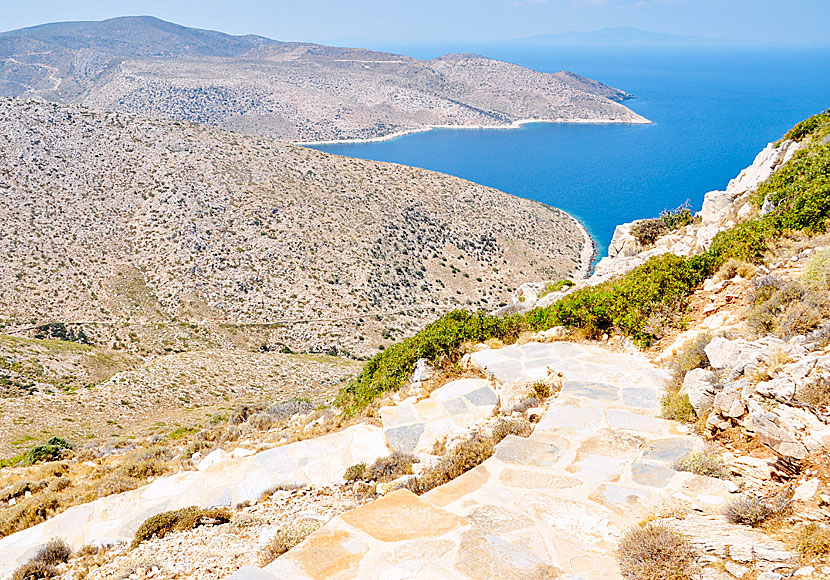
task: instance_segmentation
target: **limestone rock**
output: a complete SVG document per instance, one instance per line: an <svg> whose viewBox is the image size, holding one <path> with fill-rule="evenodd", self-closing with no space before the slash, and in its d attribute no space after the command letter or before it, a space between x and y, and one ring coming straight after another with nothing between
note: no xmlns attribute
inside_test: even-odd
<svg viewBox="0 0 830 580"><path fill-rule="evenodd" d="M731 340L721 337L715 337L704 349L712 367L716 369L730 369L734 372L740 374L746 365L757 360L762 354L762 348L744 340Z"/></svg>
<svg viewBox="0 0 830 580"><path fill-rule="evenodd" d="M690 403L698 416L702 416L712 409L716 394L722 387L718 384L716 373L705 369L694 369L687 373L684 379L683 385L680 392L689 396Z"/></svg>
<svg viewBox="0 0 830 580"><path fill-rule="evenodd" d="M764 444L768 446L777 454L787 459L800 461L807 457L807 450L802 444L795 440L793 436L777 424L777 417L769 413L763 414L755 414L751 417L754 430Z"/></svg>
<svg viewBox="0 0 830 580"><path fill-rule="evenodd" d="M418 383L425 381L432 377L434 372L434 368L427 359L421 358L416 362L415 369L411 378L411 382Z"/></svg>

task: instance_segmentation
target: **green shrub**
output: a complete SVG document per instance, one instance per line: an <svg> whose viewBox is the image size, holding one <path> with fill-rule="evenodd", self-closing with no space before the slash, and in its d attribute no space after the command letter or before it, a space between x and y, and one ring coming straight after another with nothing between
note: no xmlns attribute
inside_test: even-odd
<svg viewBox="0 0 830 580"><path fill-rule="evenodd" d="M202 524L204 519L211 522L228 523L232 516L230 510L223 508L200 508L195 505L177 510L159 513L145 520L136 532L131 548L137 547L141 542L156 537L160 538L173 531L182 531L192 529Z"/></svg>
<svg viewBox="0 0 830 580"><path fill-rule="evenodd" d="M825 249L815 254L812 258L808 266L806 267L802 276L802 280L808 288L813 289L827 291L830 287L830 249Z"/></svg>
<svg viewBox="0 0 830 580"><path fill-rule="evenodd" d="M683 205L671 210L664 210L659 217L641 220L638 221L633 224L630 231L640 245L647 246L654 244L659 237L669 232L693 223L694 219L691 208L688 201Z"/></svg>
<svg viewBox="0 0 830 580"><path fill-rule="evenodd" d="M710 452L704 451L702 452L693 452L675 461L674 468L678 471L690 472L699 475L724 479L729 477L729 472L722 460L719 456Z"/></svg>
<svg viewBox="0 0 830 580"><path fill-rule="evenodd" d="M662 416L663 418L686 423L693 423L697 420L697 416L687 394L682 394L676 391L667 391L661 398Z"/></svg>
<svg viewBox="0 0 830 580"><path fill-rule="evenodd" d="M830 123L830 111L825 111L798 123L784 135L783 140L789 140L800 141L805 137L817 131L824 126Z"/></svg>
<svg viewBox="0 0 830 580"><path fill-rule="evenodd" d="M698 563L699 555L689 540L682 534L661 523L650 523L644 526L637 526L627 530L618 544L618 560L622 576L629 580L690 580L697 577L700 567Z"/></svg>
<svg viewBox="0 0 830 580"><path fill-rule="evenodd" d="M341 390L335 403L349 412L361 410L382 393L396 390L405 384L411 375L418 360L425 357L431 364L438 364L443 356L453 361L460 357L460 346L466 342L481 342L495 337L506 342L514 340L523 328L521 316L511 316L502 318L481 313L472 314L462 310L456 310L431 323L413 336L391 346L369 360L358 377Z"/></svg>
<svg viewBox="0 0 830 580"><path fill-rule="evenodd" d="M65 451L62 447L50 445L39 445L32 448L25 454L23 465L30 465L45 461L56 461L62 458Z"/></svg>
<svg viewBox="0 0 830 580"><path fill-rule="evenodd" d="M539 295L539 298L541 298L548 294L561 291L574 285L573 281L566 279L561 280L547 284L543 290Z"/></svg>
<svg viewBox="0 0 830 580"><path fill-rule="evenodd" d="M708 273L708 268L703 269L699 261L668 254L652 258L646 263L618 279L575 291L551 306L527 313L528 326L533 330L539 330L556 325L581 328L594 337L614 329L632 337L638 345L645 347L658 338L659 329L647 328L653 316L666 310L678 312L683 308L689 295Z"/></svg>
<svg viewBox="0 0 830 580"><path fill-rule="evenodd" d="M358 463L347 468L343 476L343 479L348 482L351 482L359 480L364 479L365 472L367 467L365 463Z"/></svg>

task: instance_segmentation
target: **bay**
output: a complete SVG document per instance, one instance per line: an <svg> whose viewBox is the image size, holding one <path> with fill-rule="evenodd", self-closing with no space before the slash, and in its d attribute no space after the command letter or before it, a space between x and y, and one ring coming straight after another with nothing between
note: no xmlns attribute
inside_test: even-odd
<svg viewBox="0 0 830 580"><path fill-rule="evenodd" d="M449 52L474 52L546 72L570 70L629 92L637 97L624 104L654 122L649 125L592 125L533 123L517 129L438 129L381 142L321 145L318 149L341 155L405 164L447 173L563 209L581 220L597 242L599 255L603 256L617 224L654 215L688 201L699 209L705 191L723 188L769 142L777 139L797 122L830 106L830 49L766 47L674 48L569 47L505 43L489 45L372 46L425 59Z"/></svg>

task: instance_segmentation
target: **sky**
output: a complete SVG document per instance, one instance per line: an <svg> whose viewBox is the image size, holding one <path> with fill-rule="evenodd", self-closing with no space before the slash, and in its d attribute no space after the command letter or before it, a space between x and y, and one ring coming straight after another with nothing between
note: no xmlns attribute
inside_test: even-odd
<svg viewBox="0 0 830 580"><path fill-rule="evenodd" d="M96 20L125 15L151 15L183 25L218 30L233 34L257 34L280 40L346 44L362 41L396 43L489 42L571 31L588 31L609 27L632 26L658 32L721 39L736 39L765 43L830 44L830 0L405 0L290 0L29 0L25 2L4 2L0 14L0 30L8 30L50 22L72 20Z"/></svg>

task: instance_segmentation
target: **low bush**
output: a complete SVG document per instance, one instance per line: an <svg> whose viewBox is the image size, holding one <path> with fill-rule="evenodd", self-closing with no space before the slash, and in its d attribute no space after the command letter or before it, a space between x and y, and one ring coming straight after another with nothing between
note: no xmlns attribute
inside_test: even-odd
<svg viewBox="0 0 830 580"><path fill-rule="evenodd" d="M711 334L707 333L702 333L693 340L683 346L675 355L672 359L669 365L672 372L672 377L668 387L670 390L677 391L682 387L686 374L691 371L698 368L707 368L711 365L705 350L713 338Z"/></svg>
<svg viewBox="0 0 830 580"><path fill-rule="evenodd" d="M43 562L48 566L55 566L61 563L68 562L72 555L72 549L62 540L57 538L53 538L46 544L39 549L32 560L38 560Z"/></svg>
<svg viewBox="0 0 830 580"><path fill-rule="evenodd" d="M641 220L638 221L633 224L630 231L640 245L647 246L654 244L659 237L669 232L693 223L694 217L688 201L683 205L671 210L664 210L659 217Z"/></svg>
<svg viewBox="0 0 830 580"><path fill-rule="evenodd" d="M0 538L40 523L52 516L61 508L61 501L57 495L47 491L22 499L13 506L0 511Z"/></svg>
<svg viewBox="0 0 830 580"><path fill-rule="evenodd" d="M675 461L674 468L678 471L690 472L699 475L724 479L729 477L729 471L719 456L709 451L693 452Z"/></svg>
<svg viewBox="0 0 830 580"><path fill-rule="evenodd" d="M315 531L322 527L323 522L313 519L300 519L280 529L274 537L259 553L259 562L260 566L264 566L272 562L278 557L299 544Z"/></svg>
<svg viewBox="0 0 830 580"><path fill-rule="evenodd" d="M723 263L714 275L715 279L720 280L729 280L738 277L749 279L753 277L757 271L757 269L754 265L732 258L730 258Z"/></svg>
<svg viewBox="0 0 830 580"><path fill-rule="evenodd" d="M796 394L796 399L801 402L820 408L830 406L830 378L826 375L820 375L810 379L809 381L797 387Z"/></svg>
<svg viewBox="0 0 830 580"><path fill-rule="evenodd" d="M787 545L806 558L815 558L824 557L830 554L830 527L816 523L809 523L800 526L792 533L787 536Z"/></svg>
<svg viewBox="0 0 830 580"><path fill-rule="evenodd" d="M821 291L827 291L830 287L830 249L825 249L815 254L802 274L802 281L808 288Z"/></svg>
<svg viewBox="0 0 830 580"><path fill-rule="evenodd" d="M404 475L413 474L412 465L419 460L413 455L409 453L396 452L388 456L379 458L371 465L364 470L363 479L370 481L383 482L390 482Z"/></svg>
<svg viewBox="0 0 830 580"><path fill-rule="evenodd" d="M33 560L21 566L14 571L10 580L38 580L52 578L58 574L54 567L49 566L43 562L38 560Z"/></svg>
<svg viewBox="0 0 830 580"><path fill-rule="evenodd" d="M548 294L561 291L574 285L573 281L566 279L561 280L547 284L538 297L540 299Z"/></svg>
<svg viewBox="0 0 830 580"><path fill-rule="evenodd" d="M57 461L64 457L73 447L71 443L64 439L59 437L51 437L45 444L36 446L27 451L23 459L23 465L32 465L36 463L51 461Z"/></svg>
<svg viewBox="0 0 830 580"><path fill-rule="evenodd" d="M662 417L666 419L687 423L693 423L697 420L697 416L693 407L690 402L689 396L678 391L667 391L661 398Z"/></svg>
<svg viewBox="0 0 830 580"><path fill-rule="evenodd" d="M797 124L785 134L782 140L789 140L800 141L805 137L817 131L823 126L830 123L830 110L828 110L813 116Z"/></svg>
<svg viewBox="0 0 830 580"><path fill-rule="evenodd" d="M772 518L786 514L791 508L791 499L780 496L771 502L760 498L743 496L726 503L724 514L730 523L756 527L760 526Z"/></svg>
<svg viewBox="0 0 830 580"><path fill-rule="evenodd" d="M348 482L352 482L364 479L365 473L367 467L365 463L359 463L348 467L344 473L343 479Z"/></svg>
<svg viewBox="0 0 830 580"><path fill-rule="evenodd" d="M618 544L618 560L622 576L629 580L690 580L697 577L700 569L698 562L699 555L687 537L662 523L649 523L644 526L637 526L627 530Z"/></svg>
<svg viewBox="0 0 830 580"><path fill-rule="evenodd" d="M231 520L232 514L227 508L200 508L195 505L177 510L159 513L145 520L136 532L130 548L135 548L142 542L155 537L160 538L173 531L182 531L192 529L204 523L226 523Z"/></svg>
<svg viewBox="0 0 830 580"><path fill-rule="evenodd" d="M770 293L766 301L756 293L754 306L747 316L747 327L758 336L772 334L782 338L788 338L808 332L823 322L830 314L830 297L826 291L810 290L799 281L785 282Z"/></svg>
<svg viewBox="0 0 830 580"><path fill-rule="evenodd" d="M447 453L445 445L443 448L445 452L436 465L419 476L415 481L410 484L409 489L419 495L451 481L477 466L493 455L496 445L509 434L527 438L532 432L532 426L525 421L513 420L503 420L495 425L492 432L489 436L479 432L475 432L468 438L457 443Z"/></svg>
<svg viewBox="0 0 830 580"><path fill-rule="evenodd" d="M369 360L359 375L340 391L335 403L348 412L355 412L364 408L382 393L396 390L405 384L414 370L416 362L421 358L426 359L435 366L445 357L454 362L461 356L460 346L466 342L476 343L495 338L510 342L515 341L523 327L521 317L511 316L503 318L481 313L472 314L462 310L456 310L431 323L413 336L391 346Z"/></svg>

